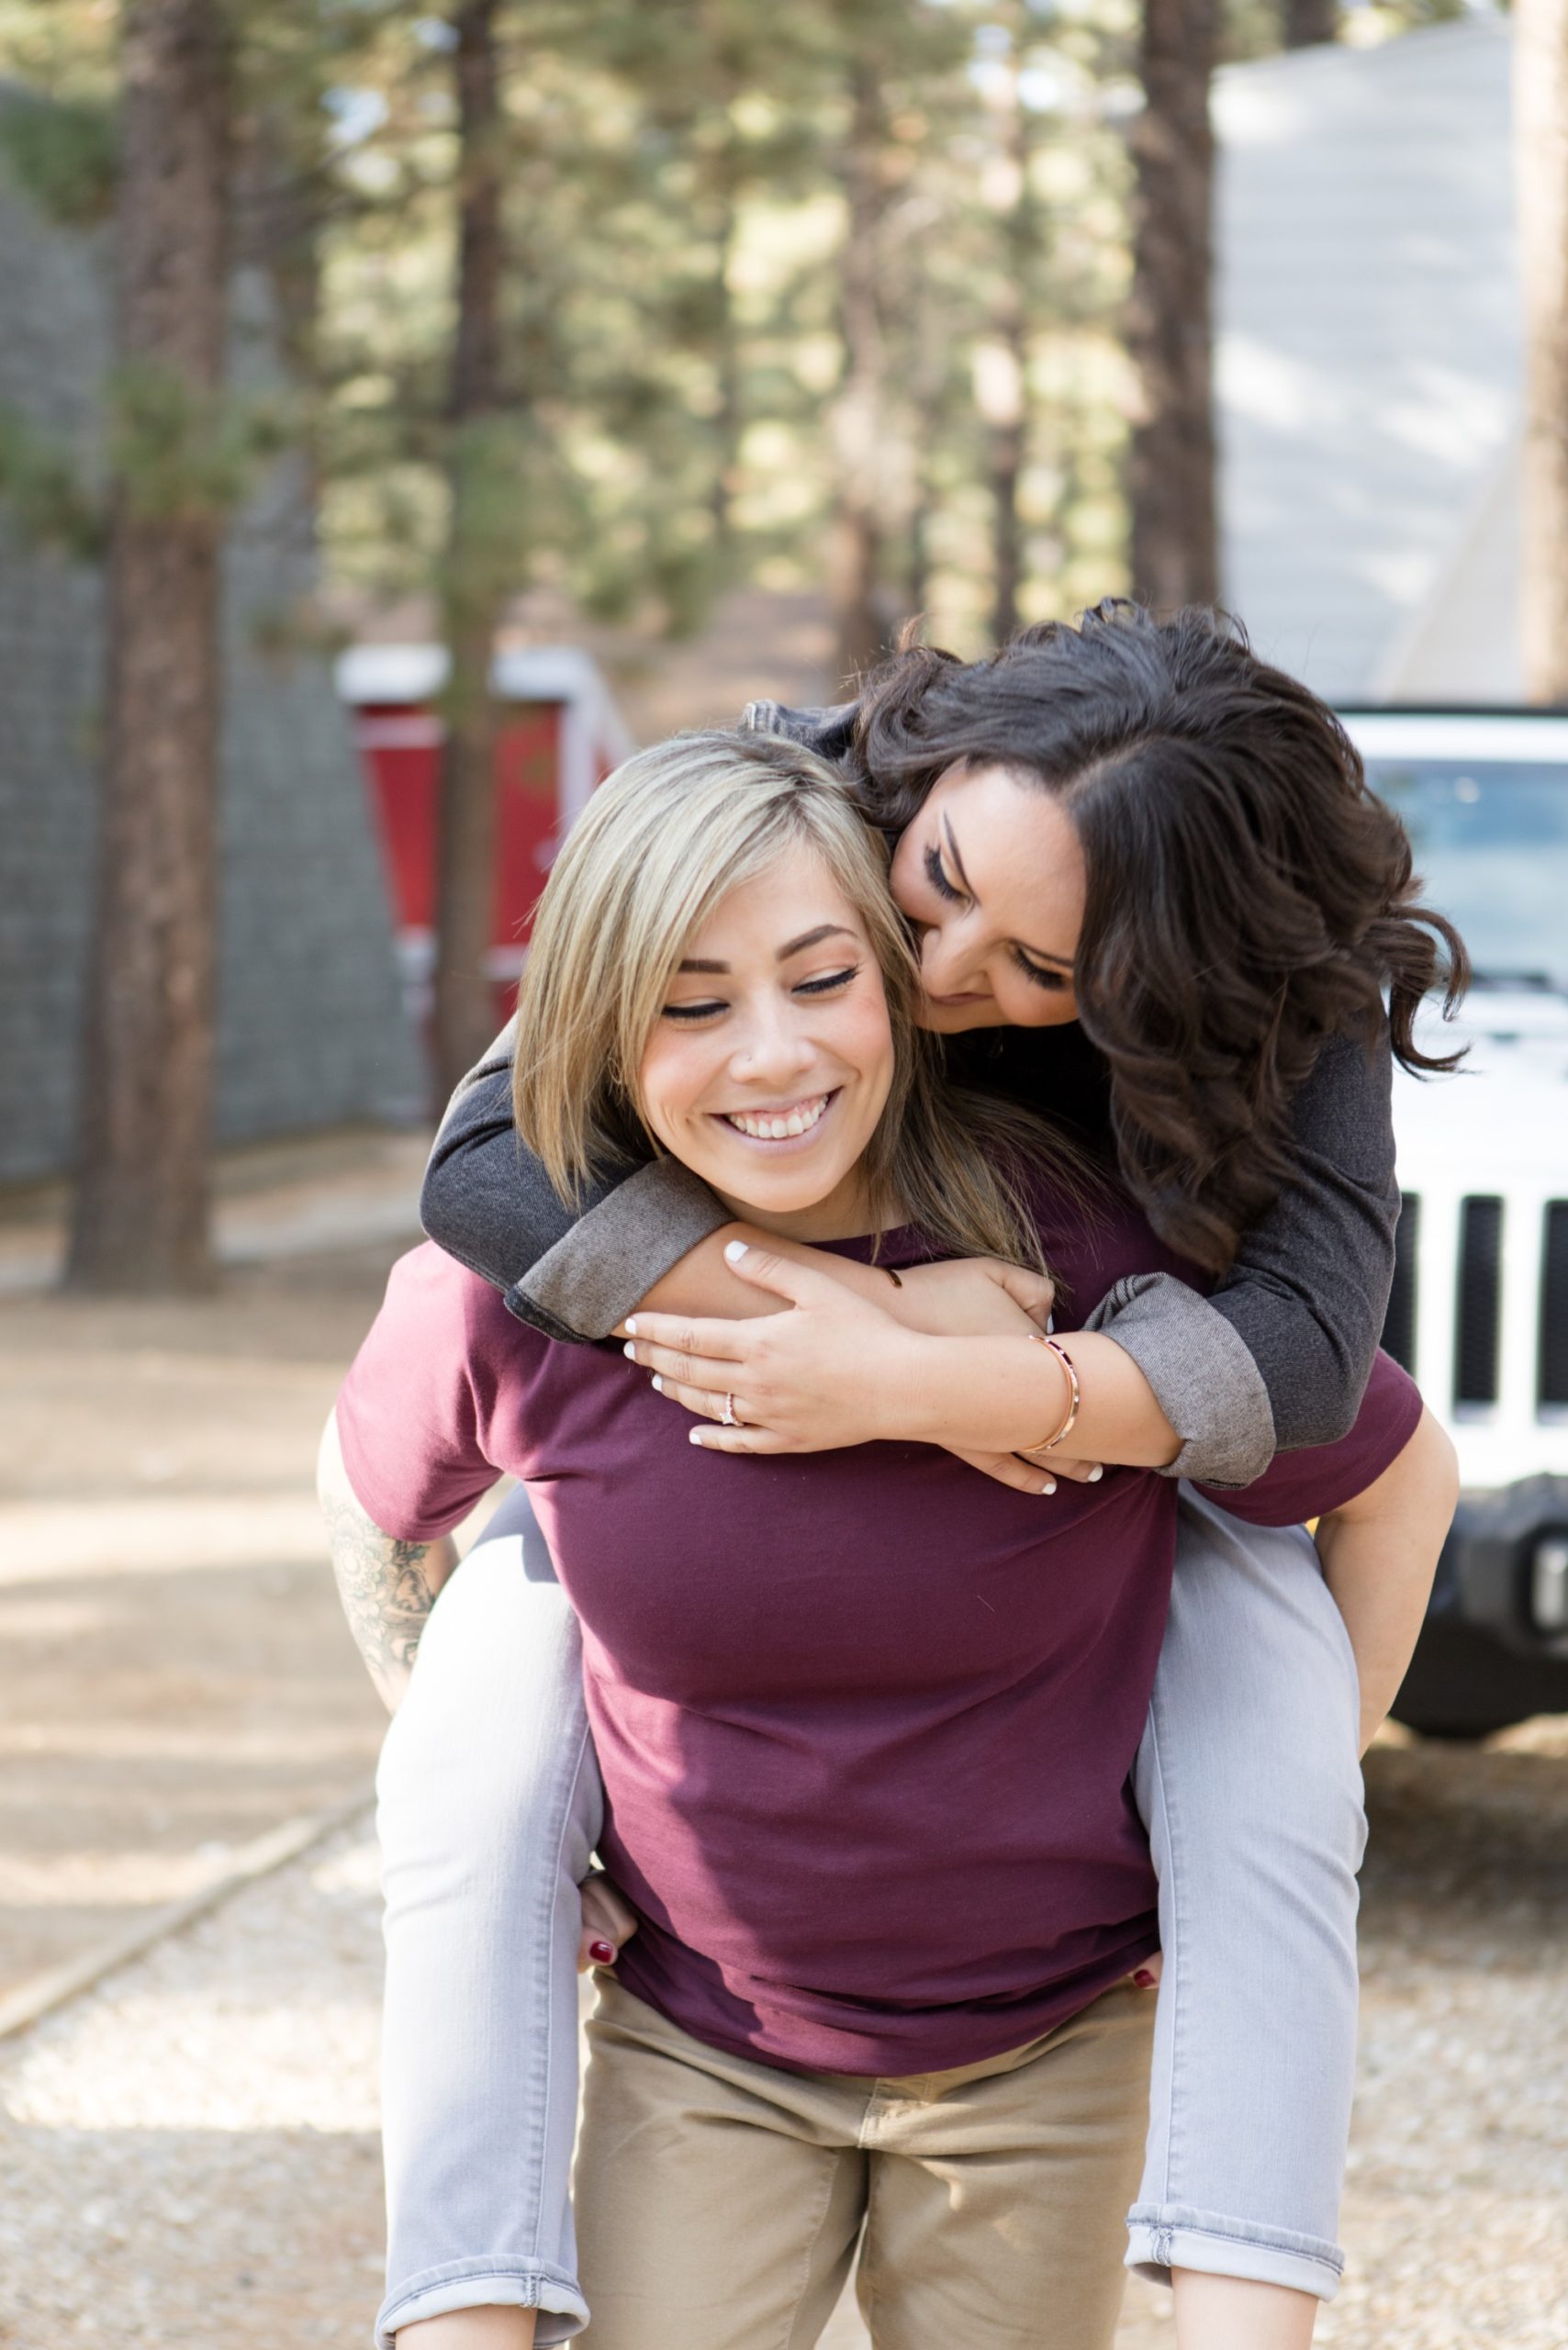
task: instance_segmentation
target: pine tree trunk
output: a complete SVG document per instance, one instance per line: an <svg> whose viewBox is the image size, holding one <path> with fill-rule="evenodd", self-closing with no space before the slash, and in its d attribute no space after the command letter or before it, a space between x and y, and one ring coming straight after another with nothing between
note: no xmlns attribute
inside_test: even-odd
<svg viewBox="0 0 1568 2350"><path fill-rule="evenodd" d="M201 1288L213 1277L208 1238L216 911L216 810L220 690L218 612L221 518L193 498L158 498L130 473L115 491L107 568L107 675L99 872L84 1069L80 1164L67 1276L73 1288L158 1293ZM212 0L125 0L122 38L124 100L117 241L118 362L148 384L159 377L201 408L221 387L226 334L231 128L230 58Z"/></svg>
<svg viewBox="0 0 1568 2350"><path fill-rule="evenodd" d="M733 195L726 201L722 225L715 244L715 297L720 311L714 356L718 399L712 426L715 460L711 496L715 547L722 565L727 565L734 547L733 506L737 477L739 452L744 425L740 344L730 280L738 230L738 209Z"/></svg>
<svg viewBox="0 0 1568 2350"><path fill-rule="evenodd" d="M1139 62L1146 102L1132 136L1136 173L1134 279L1127 317L1127 343L1137 386L1127 469L1134 591L1162 612L1190 602L1212 602L1218 593L1212 376L1212 223L1214 150L1208 102L1216 40L1215 0L1145 0Z"/></svg>
<svg viewBox="0 0 1568 2350"><path fill-rule="evenodd" d="M999 645L1007 643L1019 627L1024 561L1019 495L1026 446L1027 324L1025 293L1034 224L1028 173L1027 128L1020 84L1021 52L1025 28L1021 10L1012 21L1013 59L996 100L1003 211L999 224L1002 272L991 309L989 341L978 355L984 363L977 387L980 408L987 426L989 479L992 519L992 639Z"/></svg>
<svg viewBox="0 0 1568 2350"><path fill-rule="evenodd" d="M930 324L934 305L927 299L920 299L915 349L912 368L911 404L913 447L907 532L907 563L904 597L908 614L915 620L925 614L929 603L933 569L933 528L938 502L933 454L940 433L945 363L935 330Z"/></svg>
<svg viewBox="0 0 1568 2350"><path fill-rule="evenodd" d="M1283 0L1282 28L1283 46L1290 50L1335 41L1337 37L1338 16L1338 0Z"/></svg>
<svg viewBox="0 0 1568 2350"><path fill-rule="evenodd" d="M450 389L447 468L450 516L442 587L444 633L450 662L440 783L434 1044L438 1086L443 1098L480 1054L497 1027L493 989L485 968L495 909L497 820L495 764L499 716L490 690L490 662L507 591L497 568L491 500L495 492L496 424L501 408L500 301L503 258L500 73L497 34L498 0L463 0L454 17L459 122L459 238L457 316Z"/></svg>
<svg viewBox="0 0 1568 2350"><path fill-rule="evenodd" d="M1534 703L1568 703L1568 0L1519 0L1516 11L1514 73L1516 174L1527 327L1526 412L1523 460L1523 554L1520 616L1526 692Z"/></svg>
<svg viewBox="0 0 1568 2350"><path fill-rule="evenodd" d="M1024 373L1025 361L1022 303L1020 298L1014 305L1016 316L1003 324L1006 339L998 348L1007 352L1011 412L991 425L989 435L989 467L992 506L992 589L991 636L997 645L1006 644L1020 625L1020 591L1023 582L1023 535L1019 506L1019 492L1025 449Z"/></svg>
<svg viewBox="0 0 1568 2350"><path fill-rule="evenodd" d="M837 478L829 551L830 590L835 617L837 675L846 689L887 651L888 629L881 591L884 527L881 508L885 414L885 355L879 267L885 202L878 167L882 118L879 76L869 63L861 61L853 68L852 117L841 172L847 211L847 235L841 268L841 319L846 369L831 418Z"/></svg>

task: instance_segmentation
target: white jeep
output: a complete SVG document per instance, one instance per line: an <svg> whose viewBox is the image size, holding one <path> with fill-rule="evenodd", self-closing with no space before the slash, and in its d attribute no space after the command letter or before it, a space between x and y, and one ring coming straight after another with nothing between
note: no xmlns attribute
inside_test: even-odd
<svg viewBox="0 0 1568 2350"><path fill-rule="evenodd" d="M1394 1107L1404 1209L1383 1344L1412 1373L1457 1446L1463 1488L1419 1647L1394 1712L1411 1728L1436 1735L1475 1736L1538 1712L1568 1711L1568 717L1546 712L1342 711L1375 789L1406 822L1428 899L1455 921L1474 959L1474 988L1454 1028L1431 1030L1471 1047L1462 1074L1422 1080L1397 1074Z"/></svg>

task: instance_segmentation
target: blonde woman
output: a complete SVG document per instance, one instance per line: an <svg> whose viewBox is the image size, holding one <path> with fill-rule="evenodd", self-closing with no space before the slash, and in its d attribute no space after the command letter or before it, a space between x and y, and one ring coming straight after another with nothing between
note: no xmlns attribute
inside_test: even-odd
<svg viewBox="0 0 1568 2350"><path fill-rule="evenodd" d="M510 2014L473 2019L461 2117L402 2104L389 2154L396 2240L482 2175L518 2183L532 2268L480 2248L410 2270L397 2241L384 2330L410 2347L561 2338L589 2311L598 2350L716 2350L815 2340L859 2245L860 2290L877 2344L1035 2339L1043 2309L1063 2350L1109 2343L1120 2293L1121 2219L1139 2169L1152 2012L1134 1980L1159 1946L1148 1842L1126 1793L1148 1713L1174 1550L1175 1488L1133 1470L1072 1487L1053 1511L928 1445L869 1443L802 1457L705 1459L634 1362L518 1329L486 1283L429 1248L404 1260L342 1395L322 1466L349 1611L397 1697L390 1584L439 1585L452 1567L445 1534L502 1470L524 1479L583 1632L588 1712L606 1801L602 1825L562 1796L636 1909L640 1929L600 1988L577 2185L584 2257L575 2276L561 2165L518 2164L520 2122L539 2151L570 2133L561 2033L549 2034L546 1995L577 1922L556 1877L520 1932ZM519 1126L566 1196L629 1139L664 1150L770 1238L827 1247L882 1281L957 1252L1050 1262L1065 1344L1025 1331L979 1348L1005 1443L1048 1446L1101 1371L1155 1466L1177 1446L1138 1373L1080 1326L1114 1283L1141 1270L1186 1271L1122 1195L1089 1197L1012 1112L946 1095L914 1023L916 976L877 848L831 772L801 750L692 738L628 763L572 835L546 890L520 1012ZM1446 1448L1402 1373L1380 1362L1350 1436L1280 1463L1228 1508L1263 1525L1319 1513L1342 1567L1406 1557L1408 1589L1428 1573L1445 1518ZM394 2028L449 2008L458 1952L420 1931L441 1919L440 1856L403 1829L388 1861ZM390 1736L383 1796L410 1813L398 1754L407 1712ZM471 1822L449 1837L473 1868Z"/></svg>

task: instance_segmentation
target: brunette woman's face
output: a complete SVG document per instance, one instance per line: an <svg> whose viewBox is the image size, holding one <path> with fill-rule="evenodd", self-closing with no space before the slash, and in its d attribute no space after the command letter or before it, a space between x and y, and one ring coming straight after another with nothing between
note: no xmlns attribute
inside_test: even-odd
<svg viewBox="0 0 1568 2350"><path fill-rule="evenodd" d="M863 923L820 857L802 845L756 879L733 890L689 939L643 1057L640 1072L641 1110L647 1127L672 1155L702 1178L734 1211L788 1237L826 1239L866 1230L860 1164L888 1100L894 1075L894 1048L882 978Z"/></svg>
<svg viewBox="0 0 1568 2350"><path fill-rule="evenodd" d="M1072 977L1085 907L1086 874L1081 846L1070 820L1056 798L1004 767L970 765L946 769L898 842L891 867L892 895L917 932L924 995L922 1021L940 1034L999 1024L1035 1026L1066 1024L1078 1016Z"/></svg>

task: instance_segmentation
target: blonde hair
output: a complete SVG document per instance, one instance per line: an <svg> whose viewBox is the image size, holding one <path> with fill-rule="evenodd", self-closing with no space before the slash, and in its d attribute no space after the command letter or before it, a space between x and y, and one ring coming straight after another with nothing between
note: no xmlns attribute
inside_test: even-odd
<svg viewBox="0 0 1568 2350"><path fill-rule="evenodd" d="M888 1102L861 1163L876 1219L908 1218L939 1248L1040 1265L1039 1241L1021 1192L1029 1162L1046 1158L1045 1131L1024 1113L986 1097L958 1093L943 1077L935 1039L917 1026L918 965L887 885L888 854L834 770L804 748L778 738L710 732L689 733L633 755L599 789L561 848L537 911L531 950L519 992L513 1094L516 1125L565 1201L574 1205L608 1164L660 1150L640 1116L638 1071L686 945L725 896L772 868L794 846L813 849L862 923L885 984L895 1072Z"/></svg>

